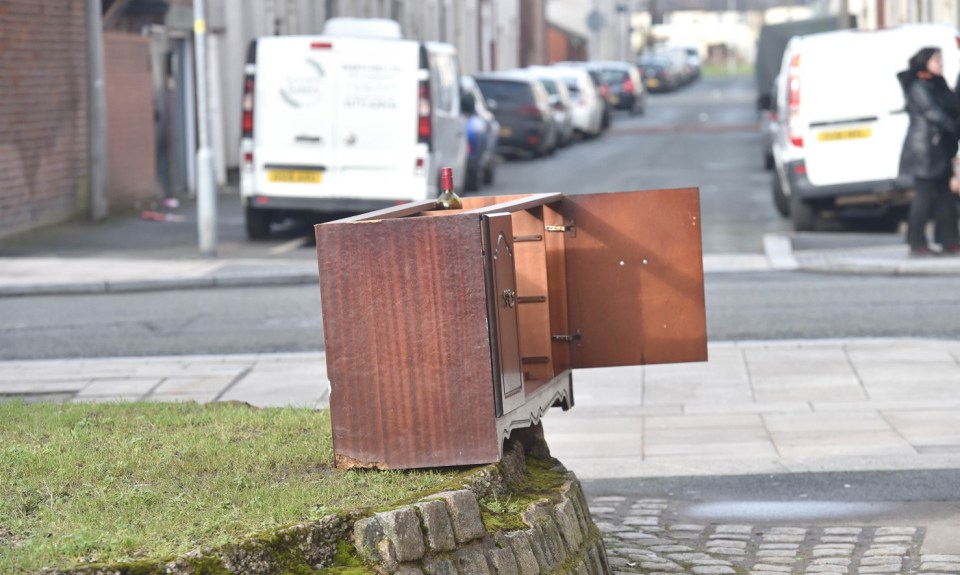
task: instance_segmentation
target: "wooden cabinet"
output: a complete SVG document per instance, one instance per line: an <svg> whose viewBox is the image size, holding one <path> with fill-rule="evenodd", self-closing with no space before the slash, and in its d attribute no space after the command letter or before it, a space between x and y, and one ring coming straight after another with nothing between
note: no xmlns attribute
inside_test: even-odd
<svg viewBox="0 0 960 575"><path fill-rule="evenodd" d="M696 188L579 195L545 194L503 197L465 197L463 210L435 211L429 200L315 226L335 453L339 467L411 468L476 464L499 461L502 443L513 429L535 424L550 406L573 407L572 369L707 360L699 200Z"/></svg>

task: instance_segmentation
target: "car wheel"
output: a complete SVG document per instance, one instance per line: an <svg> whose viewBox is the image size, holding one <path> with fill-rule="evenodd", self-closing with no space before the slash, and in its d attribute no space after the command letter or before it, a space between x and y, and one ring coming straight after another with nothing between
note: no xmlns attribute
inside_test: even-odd
<svg viewBox="0 0 960 575"><path fill-rule="evenodd" d="M815 207L811 204L801 199L798 194L794 193L789 197L789 214L795 231L813 231L815 227L817 218L817 213Z"/></svg>
<svg viewBox="0 0 960 575"><path fill-rule="evenodd" d="M478 169L475 168L473 169L468 168L466 172L465 182L464 185L465 191L470 192L479 190L480 187L479 182L479 178Z"/></svg>
<svg viewBox="0 0 960 575"><path fill-rule="evenodd" d="M245 226L247 235L249 239L254 240L264 239L270 236L271 217L269 211L256 209L249 206L245 208Z"/></svg>
<svg viewBox="0 0 960 575"><path fill-rule="evenodd" d="M775 161L773 155L769 152L764 155L764 166L765 170L769 171L773 169L775 165Z"/></svg>
<svg viewBox="0 0 960 575"><path fill-rule="evenodd" d="M772 194L775 207L778 212L782 217L786 218L790 216L790 203L789 199L785 194L778 174L774 173L772 180Z"/></svg>

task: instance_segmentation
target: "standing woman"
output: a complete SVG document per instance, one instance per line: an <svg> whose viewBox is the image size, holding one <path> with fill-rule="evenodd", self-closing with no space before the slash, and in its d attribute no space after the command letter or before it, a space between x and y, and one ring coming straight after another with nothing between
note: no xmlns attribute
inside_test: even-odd
<svg viewBox="0 0 960 575"><path fill-rule="evenodd" d="M943 65L940 49L928 47L922 49L909 59L909 70L897 74L904 91L909 119L909 127L902 151L900 169L901 175L912 176L915 182L915 196L910 207L907 238L912 256L933 255L925 235L926 223L933 217L936 229L935 236L943 247L943 253L960 255L960 234L956 204L951 189L951 179L953 175L953 160L957 152L960 133L960 111L955 95L942 77Z"/></svg>

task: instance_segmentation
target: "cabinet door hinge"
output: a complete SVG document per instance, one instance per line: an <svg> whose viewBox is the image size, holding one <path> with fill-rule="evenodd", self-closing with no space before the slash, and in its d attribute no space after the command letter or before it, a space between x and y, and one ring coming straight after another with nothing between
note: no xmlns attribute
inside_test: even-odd
<svg viewBox="0 0 960 575"><path fill-rule="evenodd" d="M545 225L543 229L547 232L560 232L558 233L570 232L572 237L576 237L576 226L574 221L570 220L568 224L562 225Z"/></svg>
<svg viewBox="0 0 960 575"><path fill-rule="evenodd" d="M579 328L574 334L555 334L551 336L551 340L555 342L575 342L579 344L581 337Z"/></svg>

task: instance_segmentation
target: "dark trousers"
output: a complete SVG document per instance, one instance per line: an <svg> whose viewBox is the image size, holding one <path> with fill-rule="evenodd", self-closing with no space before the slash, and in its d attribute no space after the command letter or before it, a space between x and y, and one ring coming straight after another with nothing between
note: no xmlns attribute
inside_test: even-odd
<svg viewBox="0 0 960 575"><path fill-rule="evenodd" d="M917 178L915 182L915 195L909 211L907 240L911 249L926 248L925 225L933 217L935 224L935 240L942 245L952 247L960 245L960 229L958 229L958 215L956 203L956 196L949 190L949 178L935 179L923 179Z"/></svg>

